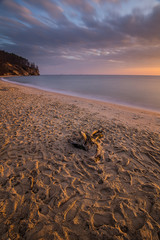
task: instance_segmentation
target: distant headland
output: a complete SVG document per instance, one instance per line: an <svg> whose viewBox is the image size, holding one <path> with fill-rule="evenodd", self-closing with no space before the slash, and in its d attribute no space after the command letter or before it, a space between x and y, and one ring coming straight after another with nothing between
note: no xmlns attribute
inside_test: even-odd
<svg viewBox="0 0 160 240"><path fill-rule="evenodd" d="M31 63L26 59L22 57L15 54L6 52L2 50L0 50L0 76L8 76L12 75L19 76L39 75L39 71L38 66L33 63Z"/></svg>

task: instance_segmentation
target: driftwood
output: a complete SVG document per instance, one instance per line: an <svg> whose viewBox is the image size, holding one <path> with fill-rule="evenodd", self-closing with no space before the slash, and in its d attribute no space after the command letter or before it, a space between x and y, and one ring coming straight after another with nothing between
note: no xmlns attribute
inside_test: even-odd
<svg viewBox="0 0 160 240"><path fill-rule="evenodd" d="M103 151L99 140L102 138L103 138L103 130L96 130L91 133L93 134L89 134L82 131L78 132L80 133L80 138L75 141L69 140L69 144L70 142L74 147L85 151L89 151L90 148L94 145L96 145L96 153L94 157L96 161L100 160L103 156Z"/></svg>

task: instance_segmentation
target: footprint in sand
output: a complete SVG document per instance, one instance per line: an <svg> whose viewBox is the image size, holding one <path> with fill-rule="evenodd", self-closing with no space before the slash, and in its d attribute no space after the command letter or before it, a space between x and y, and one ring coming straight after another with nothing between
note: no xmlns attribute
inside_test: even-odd
<svg viewBox="0 0 160 240"><path fill-rule="evenodd" d="M8 179L7 177L0 177L0 184L3 188L7 187Z"/></svg>
<svg viewBox="0 0 160 240"><path fill-rule="evenodd" d="M9 199L8 198L6 205L5 206L5 210L4 211L6 215L7 216L11 215L14 211L15 206L15 202Z"/></svg>
<svg viewBox="0 0 160 240"><path fill-rule="evenodd" d="M76 215L78 212L80 205L80 203L76 201L74 201L71 205L70 204L64 213L64 218L68 223L68 221L72 221L76 216Z"/></svg>
<svg viewBox="0 0 160 240"><path fill-rule="evenodd" d="M76 190L75 188L67 186L69 187L66 188L66 192L68 196L70 196L74 194L75 194Z"/></svg>
<svg viewBox="0 0 160 240"><path fill-rule="evenodd" d="M49 209L47 205L40 205L39 208L39 212L44 215L47 215L49 211Z"/></svg>
<svg viewBox="0 0 160 240"><path fill-rule="evenodd" d="M13 184L14 186L15 191L20 195L22 195L29 192L31 189L31 179L26 177L21 179L16 179Z"/></svg>
<svg viewBox="0 0 160 240"><path fill-rule="evenodd" d="M124 215L124 217L126 221L127 222L131 224L132 228L136 229L134 230L138 230L140 229L144 226L145 222L146 214L142 212L138 212L137 214L136 210L128 206L127 204L123 203L122 202L122 207Z"/></svg>
<svg viewBox="0 0 160 240"><path fill-rule="evenodd" d="M114 198L115 194L115 193L114 189L113 189L109 187L105 187L100 190L102 200L103 199L104 201L104 199L108 200L112 200Z"/></svg>
<svg viewBox="0 0 160 240"><path fill-rule="evenodd" d="M106 212L101 214L99 213L95 213L93 217L93 222L95 227L98 228L102 226L103 225L109 225L113 226L115 225L115 221L111 212L106 213Z"/></svg>
<svg viewBox="0 0 160 240"><path fill-rule="evenodd" d="M41 174L41 178L42 182L46 185L49 185L51 181L50 178L51 177L47 177L49 176L43 174L42 176Z"/></svg>
<svg viewBox="0 0 160 240"><path fill-rule="evenodd" d="M147 192L154 193L156 194L157 192L154 186L153 186L149 184L143 184L142 187L143 191Z"/></svg>
<svg viewBox="0 0 160 240"><path fill-rule="evenodd" d="M156 203L152 206L151 213L150 214L153 219L158 222L160 222L160 203Z"/></svg>

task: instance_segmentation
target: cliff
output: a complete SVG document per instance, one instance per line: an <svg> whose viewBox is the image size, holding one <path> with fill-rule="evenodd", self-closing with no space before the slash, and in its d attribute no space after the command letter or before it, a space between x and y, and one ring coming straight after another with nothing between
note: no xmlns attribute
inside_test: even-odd
<svg viewBox="0 0 160 240"><path fill-rule="evenodd" d="M31 63L26 59L20 56L16 55L12 53L8 53L0 50L0 75L3 76L15 75L20 76L38 75L39 75L39 71L38 66L37 66L33 63Z"/></svg>

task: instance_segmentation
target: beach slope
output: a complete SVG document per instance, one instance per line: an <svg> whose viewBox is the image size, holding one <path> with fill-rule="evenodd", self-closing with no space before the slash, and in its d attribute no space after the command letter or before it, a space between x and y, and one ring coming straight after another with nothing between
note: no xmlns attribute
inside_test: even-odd
<svg viewBox="0 0 160 240"><path fill-rule="evenodd" d="M39 239L96 240L102 239L125 240L160 239L160 114L118 106L110 104L47 92L0 81L0 239L20 239L35 240Z"/></svg>

